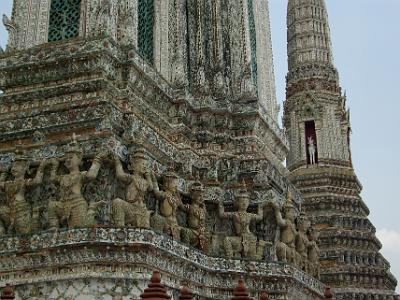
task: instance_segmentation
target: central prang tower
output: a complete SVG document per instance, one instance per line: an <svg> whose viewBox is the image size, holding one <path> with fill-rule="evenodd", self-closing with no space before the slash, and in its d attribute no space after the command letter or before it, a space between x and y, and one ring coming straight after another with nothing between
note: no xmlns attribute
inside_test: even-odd
<svg viewBox="0 0 400 300"><path fill-rule="evenodd" d="M342 94L337 70L334 66L326 5L324 0L289 0L287 20L288 32L288 56L289 70L287 78L286 100L284 104L284 122L290 145L290 150L287 160L287 165L290 172L290 179L300 191L304 198L303 208L310 215L321 232L319 245L321 249L321 278L323 282L334 287L337 299L349 300L360 299L393 299L396 281L389 271L389 264L379 252L381 245L375 235L375 228L368 219L369 211L360 196L362 187L354 172L351 158L349 113L346 109L346 96Z"/></svg>
<svg viewBox="0 0 400 300"><path fill-rule="evenodd" d="M3 18L10 37L6 51L0 51L0 145L0 286L10 283L16 292L16 299L130 299L139 297L153 270L157 269L176 300L181 282L186 281L198 299L229 299L235 281L242 276L255 299L265 289L273 299L304 300L323 300L325 287L318 279L318 248L314 237L309 241L311 225L302 214L301 235L295 243L296 229L294 217L299 216L302 197L288 179L283 162L289 150L284 132L278 125L278 106L276 102L267 0L14 0L12 16Z"/></svg>

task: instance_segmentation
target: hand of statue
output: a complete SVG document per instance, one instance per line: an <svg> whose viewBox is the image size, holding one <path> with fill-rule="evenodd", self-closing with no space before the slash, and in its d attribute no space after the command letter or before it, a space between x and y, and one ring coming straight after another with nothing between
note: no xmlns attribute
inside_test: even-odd
<svg viewBox="0 0 400 300"><path fill-rule="evenodd" d="M276 212L276 210L280 210L280 208L277 202L273 201L269 202L267 204L272 206L272 207Z"/></svg>
<svg viewBox="0 0 400 300"><path fill-rule="evenodd" d="M105 159L109 156L109 151L107 149L103 149L97 153L95 159L99 161L103 161Z"/></svg>
<svg viewBox="0 0 400 300"><path fill-rule="evenodd" d="M113 159L114 157L115 162L120 163L120 158L117 153L114 152L113 155Z"/></svg>
<svg viewBox="0 0 400 300"><path fill-rule="evenodd" d="M49 162L49 160L47 159L43 159L40 163L38 169L39 171L43 171Z"/></svg>

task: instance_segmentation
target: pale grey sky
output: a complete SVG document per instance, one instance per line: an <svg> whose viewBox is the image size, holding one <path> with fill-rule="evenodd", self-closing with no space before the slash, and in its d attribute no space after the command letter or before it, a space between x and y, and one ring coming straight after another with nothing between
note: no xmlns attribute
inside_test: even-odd
<svg viewBox="0 0 400 300"><path fill-rule="evenodd" d="M352 139L353 158L356 171L364 187L363 196L371 211L371 220L377 228L378 234L384 246L383 252L392 265L392 272L400 279L400 202L399 191L395 187L399 182L400 161L399 157L400 149L399 133L400 127L400 101L399 97L400 79L399 73L400 67L400 20L398 16L400 0L327 0L335 61L339 72L342 86L347 92L353 132ZM286 54L286 0L270 0L275 67L278 99L284 101L285 77L287 71ZM12 0L0 0L0 13L10 14ZM4 46L6 42L6 33L1 25L0 36L0 45Z"/></svg>

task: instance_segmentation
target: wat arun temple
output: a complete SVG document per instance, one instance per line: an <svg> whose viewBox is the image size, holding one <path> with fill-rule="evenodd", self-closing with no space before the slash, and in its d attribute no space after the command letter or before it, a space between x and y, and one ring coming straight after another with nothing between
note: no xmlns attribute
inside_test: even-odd
<svg viewBox="0 0 400 300"><path fill-rule="evenodd" d="M9 285L16 299L87 300L140 300L153 271L158 271L171 299L178 300L181 285L189 287L195 299L231 299L233 289L240 278L252 299L295 300L327 300L326 288L330 286L336 300L399 300L395 292L397 281L390 272L390 264L379 252L382 246L368 217L369 211L360 194L362 187L353 169L350 145L351 129L348 110L334 62L325 0L288 0L287 23L288 68L285 106L279 107L276 97L268 0L14 0L12 14L2 18L9 35L7 47L0 52L0 288ZM283 109L283 126L278 120Z"/></svg>

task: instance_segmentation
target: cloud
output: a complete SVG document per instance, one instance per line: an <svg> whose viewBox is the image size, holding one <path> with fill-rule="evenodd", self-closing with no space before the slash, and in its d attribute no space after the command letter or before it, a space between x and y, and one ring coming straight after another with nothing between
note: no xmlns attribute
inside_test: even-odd
<svg viewBox="0 0 400 300"><path fill-rule="evenodd" d="M376 234L383 246L381 252L384 256L391 264L391 271L400 283L400 230L379 229ZM399 285L396 292L400 292L400 287Z"/></svg>

